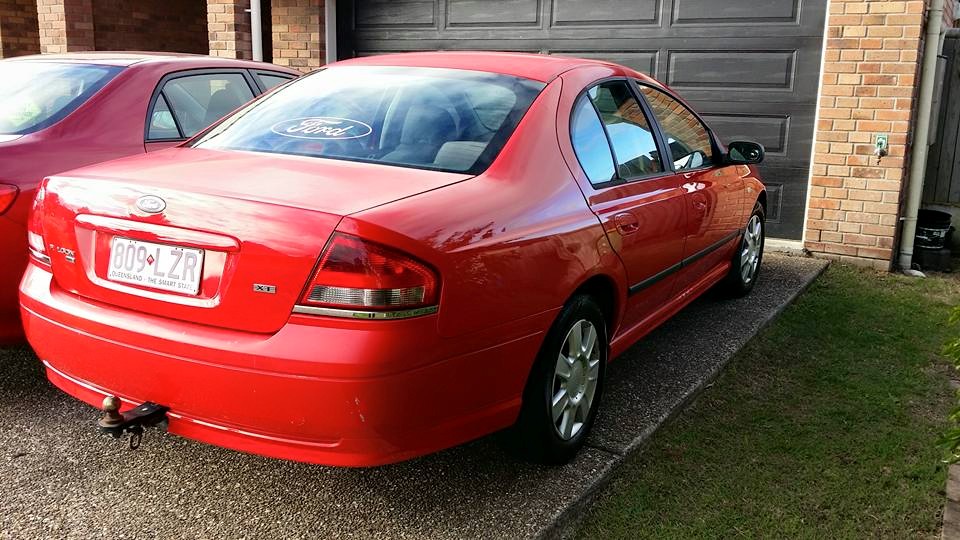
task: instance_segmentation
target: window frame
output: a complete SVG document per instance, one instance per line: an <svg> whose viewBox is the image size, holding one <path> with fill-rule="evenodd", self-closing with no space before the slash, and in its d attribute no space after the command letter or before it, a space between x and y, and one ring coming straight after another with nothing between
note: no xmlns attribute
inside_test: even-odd
<svg viewBox="0 0 960 540"><path fill-rule="evenodd" d="M723 153L720 149L720 145L715 133L700 115L690 107L675 93L655 84L633 78L629 78L635 90L635 94L639 95L646 104L652 115L662 142L667 150L669 157L666 163L673 174L688 174L701 172L722 166L722 159ZM653 112L640 87L643 86L658 91L666 95L678 103L696 119L707 133L711 146L711 164L692 169L675 169L672 152L667 141L667 137L659 120Z"/></svg>
<svg viewBox="0 0 960 540"><path fill-rule="evenodd" d="M170 72L166 73L157 83L150 97L147 108L143 131L144 143L156 143L183 142L193 138L184 136L180 121L176 112L165 95L163 96L181 136L180 138L150 138L149 134L152 117L158 99L163 93L163 89L169 81L192 76L237 74L242 75L255 99L264 93L260 86L248 69L242 68L199 68ZM208 131L206 127L195 135Z"/></svg>
<svg viewBox="0 0 960 540"><path fill-rule="evenodd" d="M578 163L586 176L586 172L573 145L573 113L579 100L585 96L592 107L599 120L608 144L609 150L614 162L614 177L609 181L594 183L587 175L587 180L595 190L601 190L606 188L657 179L674 174L671 163L664 160L664 147L666 143L659 126L646 100L641 97L639 91L632 82L632 78L624 76L614 76L596 80L592 82L579 92L573 102L573 106L568 122L568 129L573 151ZM646 175L623 178L620 173L620 164L608 130L603 118L592 99L587 95L592 89L609 82L623 82L641 109L647 121L656 145L662 171Z"/></svg>

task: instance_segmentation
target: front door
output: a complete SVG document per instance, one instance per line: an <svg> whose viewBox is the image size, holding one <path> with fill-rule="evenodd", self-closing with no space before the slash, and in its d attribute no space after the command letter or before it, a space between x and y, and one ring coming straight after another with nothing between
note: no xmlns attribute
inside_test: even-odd
<svg viewBox="0 0 960 540"><path fill-rule="evenodd" d="M676 180L683 188L687 220L683 257L683 268L676 284L678 291L684 291L715 267L731 257L731 248L741 229L743 179L740 174L742 167L724 166L708 129L685 105L668 94L650 86L638 83L639 88L657 121L667 145Z"/></svg>

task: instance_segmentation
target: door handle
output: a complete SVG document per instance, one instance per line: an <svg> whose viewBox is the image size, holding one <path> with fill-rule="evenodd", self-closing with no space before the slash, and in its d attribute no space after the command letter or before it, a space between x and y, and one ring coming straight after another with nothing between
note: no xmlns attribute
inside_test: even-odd
<svg viewBox="0 0 960 540"><path fill-rule="evenodd" d="M639 230L639 223L636 217L632 213L624 212L614 216L614 222L617 229L622 235L627 235L635 233Z"/></svg>

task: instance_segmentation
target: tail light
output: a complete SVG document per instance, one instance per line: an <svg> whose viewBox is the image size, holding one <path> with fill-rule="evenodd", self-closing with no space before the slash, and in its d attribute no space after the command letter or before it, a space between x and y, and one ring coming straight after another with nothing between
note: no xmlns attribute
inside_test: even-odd
<svg viewBox="0 0 960 540"><path fill-rule="evenodd" d="M0 215L4 214L13 204L16 199L20 189L17 186L5 184L0 184Z"/></svg>
<svg viewBox="0 0 960 540"><path fill-rule="evenodd" d="M427 265L409 256L382 245L343 233L334 233L300 301L300 305L305 307L384 312L406 311L435 306L438 300L439 280L437 273Z"/></svg>
<svg viewBox="0 0 960 540"><path fill-rule="evenodd" d="M29 253L32 259L43 266L50 268L51 260L46 250L42 224L42 214L45 195L45 182L40 185L34 198L28 220L27 232Z"/></svg>

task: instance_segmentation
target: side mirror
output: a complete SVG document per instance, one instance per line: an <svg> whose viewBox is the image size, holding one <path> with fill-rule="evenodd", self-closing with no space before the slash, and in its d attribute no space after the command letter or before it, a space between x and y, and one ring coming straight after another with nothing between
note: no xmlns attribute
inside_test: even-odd
<svg viewBox="0 0 960 540"><path fill-rule="evenodd" d="M727 162L731 164L759 164L764 160L765 154L764 147L758 143L747 141L735 141L728 144Z"/></svg>

